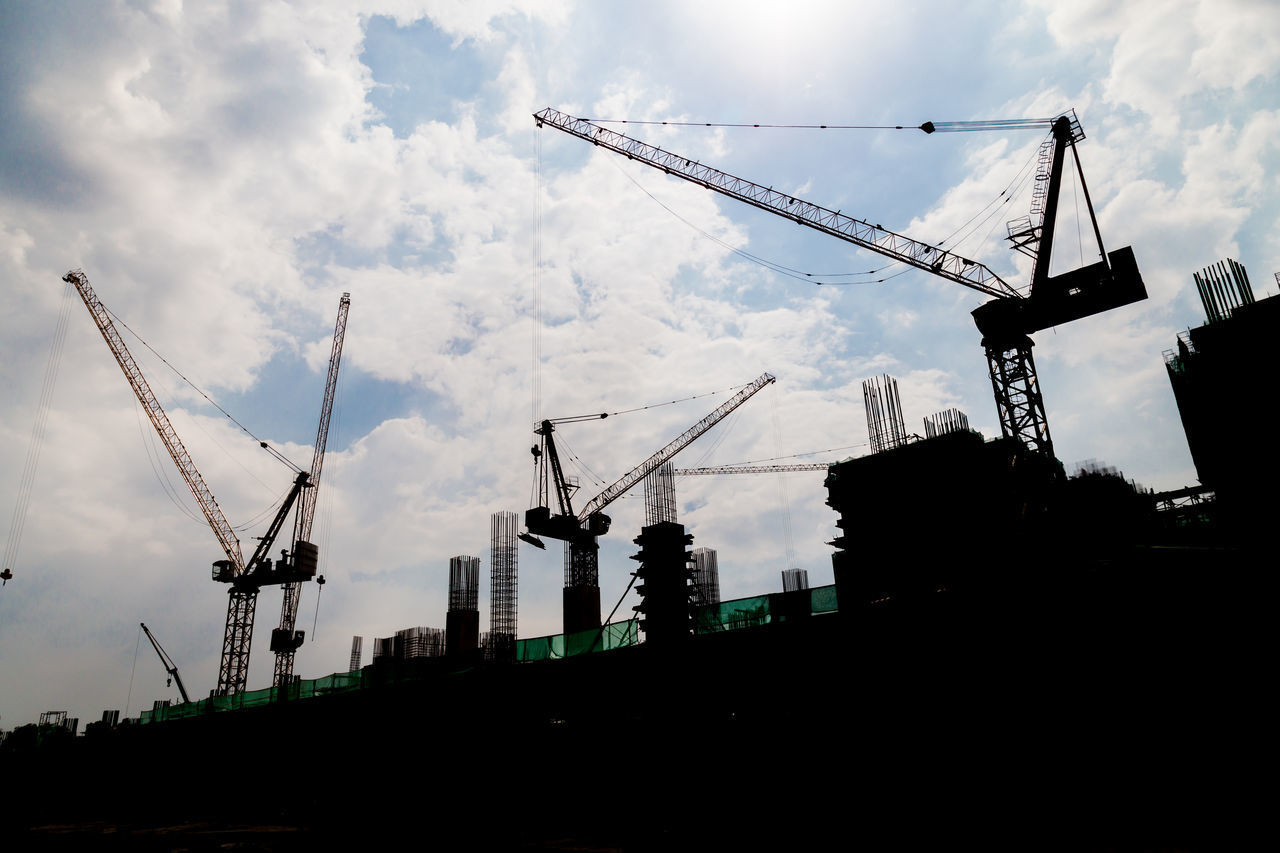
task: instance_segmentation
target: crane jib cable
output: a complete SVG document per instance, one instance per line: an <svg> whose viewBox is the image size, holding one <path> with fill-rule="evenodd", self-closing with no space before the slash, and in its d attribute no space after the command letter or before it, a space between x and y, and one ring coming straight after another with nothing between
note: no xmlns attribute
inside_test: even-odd
<svg viewBox="0 0 1280 853"><path fill-rule="evenodd" d="M614 416L642 411L693 400L724 393L736 391L752 383L748 383L744 385L739 385L669 401L645 405L612 412L606 412L546 419L555 424L574 423L586 421L603 419Z"/></svg>
<svg viewBox="0 0 1280 853"><path fill-rule="evenodd" d="M722 128L799 129L848 130L919 130L929 134L937 132L966 132L996 130L1041 129L1052 125L1054 118L1033 118L939 122L927 121L919 125L859 125L708 122L665 120L640 120L587 118L583 121L598 123L668 126Z"/></svg>
<svg viewBox="0 0 1280 853"><path fill-rule="evenodd" d="M271 455L296 473L300 473L303 469L294 463L266 442L255 435L229 413L218 404L203 390L172 365L118 316L103 304L102 309L112 317L115 322L122 326L137 340L180 378L196 391L209 403L237 426Z"/></svg>

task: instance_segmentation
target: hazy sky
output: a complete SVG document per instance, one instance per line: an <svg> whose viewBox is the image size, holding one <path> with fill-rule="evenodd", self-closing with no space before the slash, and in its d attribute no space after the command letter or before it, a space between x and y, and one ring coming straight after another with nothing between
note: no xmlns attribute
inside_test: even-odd
<svg viewBox="0 0 1280 853"><path fill-rule="evenodd" d="M1077 113L1087 136L1079 151L1108 249L1133 246L1150 300L1038 335L1035 353L1057 453L1067 465L1094 458L1155 489L1195 482L1161 356L1181 329L1204 320L1190 273L1229 255L1249 267L1257 295L1274 292L1280 261L1280 7L1269 0L1035 3L873 3L273 2L18 2L0 5L0 409L0 519L14 506L69 268L82 267L106 305L193 382L300 465L309 463L338 296L351 291L350 321L316 529L327 586L306 589L298 622L309 633L294 670L308 679L345 668L352 635L387 636L403 626L444 626L449 556L482 557L482 627L488 623L489 513L529 507L534 375L540 376L542 416L616 411L743 384L768 369L779 381L677 459L683 465L741 462L810 453L819 461L867 452L860 382L885 371L897 377L910 431L928 414L956 405L990 438L999 432L979 336L968 314L983 297L942 280L901 267L534 124L530 113L549 105L583 117L786 124L895 125ZM0 727L10 729L54 708L90 722L106 707L136 712L175 693L145 641L135 657L140 620L158 635L196 696L215 684L227 595L208 575L219 550L81 303L75 300L14 579L0 591ZM1040 145L1039 131L928 135L915 131L640 128L634 135L736 174L932 243L971 234L954 249L1022 285L1030 270L1004 243L1005 222L1027 214L1028 193L998 204ZM724 598L780 590L789 515L796 565L828 584L834 521L818 474L680 480L681 516L700 545L718 548ZM238 526L265 517L292 477L131 338L129 342L227 516ZM722 395L562 429L558 435L582 463L583 501L708 412ZM560 551L520 551L520 635L560 630ZM613 504L614 532L602 542L601 595L606 614L625 589L643 509L635 498ZM1057 271L1092 260L1077 182L1064 182ZM279 590L260 595L249 688L269 686ZM541 282L541 363L533 364L533 298ZM741 252L798 272L786 276ZM261 525L240 534L248 552Z"/></svg>

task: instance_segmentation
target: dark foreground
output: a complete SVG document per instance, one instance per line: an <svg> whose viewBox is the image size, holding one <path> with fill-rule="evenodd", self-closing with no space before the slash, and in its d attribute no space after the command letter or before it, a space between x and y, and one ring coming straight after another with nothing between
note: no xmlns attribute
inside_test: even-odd
<svg viewBox="0 0 1280 853"><path fill-rule="evenodd" d="M593 850L953 846L961 843L1020 849L1244 849L1269 845L1274 834L1262 821L1271 761L1269 583L1262 555L1207 549L1141 549L1116 560L1048 565L1035 580L986 571L939 594L699 638L666 652L645 646L560 661L515 666L417 667L415 680L387 667L385 687L253 710L116 730L1 758L5 849L301 850L347 842L482 849Z"/></svg>

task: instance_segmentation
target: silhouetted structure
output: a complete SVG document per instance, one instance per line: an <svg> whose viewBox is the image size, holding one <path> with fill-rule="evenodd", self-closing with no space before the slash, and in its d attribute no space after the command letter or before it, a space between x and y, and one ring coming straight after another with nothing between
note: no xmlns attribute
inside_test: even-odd
<svg viewBox="0 0 1280 853"><path fill-rule="evenodd" d="M517 549L518 519L516 512L504 511L491 514L491 605L490 630L486 634L482 644L490 660L509 660L513 658L517 633L518 598L518 553Z"/></svg>
<svg viewBox="0 0 1280 853"><path fill-rule="evenodd" d="M878 378L863 381L863 391L869 437L873 453L878 453L906 444L907 437L896 380L887 374L883 376L884 384L882 389Z"/></svg>
<svg viewBox="0 0 1280 853"><path fill-rule="evenodd" d="M987 442L975 431L949 433L832 465L826 481L829 505L840 515L835 524L842 532L832 543L837 549L832 559L841 612L847 616L870 604L885 604L905 598L930 597L962 578L976 580L983 572L1027 570L1030 555L1055 546L1036 537L1043 532L1046 513L1063 476L1060 464L1016 440L1003 438Z"/></svg>
<svg viewBox="0 0 1280 853"><path fill-rule="evenodd" d="M633 609L644 615L639 624L646 636L646 642L659 647L669 647L688 637L691 629L690 596L694 593L689 584L693 572L690 568L691 554L685 549L692 541L692 535L686 534L683 525L672 522L660 522L645 526L634 541L641 550L631 558L641 563L636 573L639 581L636 588L643 601Z"/></svg>
<svg viewBox="0 0 1280 853"><path fill-rule="evenodd" d="M674 471L672 462L666 462L644 478L645 512L646 525L652 525L661 522L677 522L677 504L674 483Z"/></svg>
<svg viewBox="0 0 1280 853"><path fill-rule="evenodd" d="M348 672L358 672L362 665L362 654L363 636L353 636Z"/></svg>
<svg viewBox="0 0 1280 853"><path fill-rule="evenodd" d="M807 570L798 568L790 568L782 570L782 579L784 592L792 592L800 590L807 590L809 587Z"/></svg>
<svg viewBox="0 0 1280 853"><path fill-rule="evenodd" d="M946 433L970 430L968 418L965 413L955 408L951 408L925 418L924 422L926 438L933 438Z"/></svg>
<svg viewBox="0 0 1280 853"><path fill-rule="evenodd" d="M480 559L461 554L450 559L449 607L446 617L446 651L449 656L456 657L472 654L478 649L479 635L478 592Z"/></svg>
<svg viewBox="0 0 1280 853"><path fill-rule="evenodd" d="M704 547L692 549L693 571L692 583L694 588L694 603L698 605L706 605L719 604L721 600L718 573L718 564L717 553L715 549Z"/></svg>
<svg viewBox="0 0 1280 853"><path fill-rule="evenodd" d="M1263 432L1255 436L1248 429L1272 422L1274 348L1280 329L1280 296L1255 301L1244 266L1228 258L1193 275L1208 322L1179 335L1175 349L1165 353L1165 363L1200 483L1215 492L1223 533L1240 542L1254 542L1271 526L1271 493L1280 471L1280 446Z"/></svg>

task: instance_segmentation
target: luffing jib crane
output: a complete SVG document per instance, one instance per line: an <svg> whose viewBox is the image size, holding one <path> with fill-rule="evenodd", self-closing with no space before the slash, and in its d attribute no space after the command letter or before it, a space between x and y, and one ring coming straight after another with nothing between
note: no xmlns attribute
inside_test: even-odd
<svg viewBox="0 0 1280 853"><path fill-rule="evenodd" d="M1031 333L1147 298L1147 293L1130 247L1105 252L1075 145L1085 137L1073 112L1053 119L1024 121L1015 126L1048 126L1051 136L1042 147L1031 217L1009 229L1014 248L1035 258L1034 272L1026 294L1010 285L983 264L849 216L729 174L585 120L548 108L533 115L538 128L547 125L675 176L992 297L972 312L976 325L981 331L1003 435L1016 438L1033 450L1052 456L1052 445L1031 351ZM1070 147L1097 240L1100 261L1057 276L1048 276L1065 152ZM942 126L926 123L919 128L930 133ZM1010 127L1014 123L998 122L982 124Z"/></svg>
<svg viewBox="0 0 1280 853"><path fill-rule="evenodd" d="M572 506L572 496L577 487L565 477L554 439L555 424L601 418L605 415L543 420L535 431L541 441L531 449L537 463L538 505L528 510L525 517L527 532L522 538L539 545L534 537L543 536L568 542L565 572L564 605L564 629L567 633L600 628L597 537L608 532L612 520L602 512L609 505L775 379L766 372L740 390L710 413L608 487L575 513ZM553 513L551 507L553 500L557 511Z"/></svg>
<svg viewBox="0 0 1280 853"><path fill-rule="evenodd" d="M315 513L338 377L351 294L343 292L339 304L319 422L309 479L311 488L304 492L298 505L294 530L295 553L310 545L311 531ZM276 688L284 688L292 680L294 656L304 639L304 632L294 630L302 585L301 581L291 581L284 584L279 627L272 631L270 649L276 654L273 683ZM316 583L323 584L324 576L319 576Z"/></svg>
<svg viewBox="0 0 1280 853"><path fill-rule="evenodd" d="M176 681L177 686L184 703L191 701L179 674L176 663L170 658L144 623L140 623L141 629L147 637L160 658L168 674L166 687Z"/></svg>
<svg viewBox="0 0 1280 853"><path fill-rule="evenodd" d="M229 584L229 601L216 694L222 696L242 692L245 688L257 595L262 586L307 580L315 575L317 563L316 548L305 543L293 553L283 552L280 560L273 562L268 556L285 519L302 491L310 484L307 471L298 471L289 492L251 558L246 563L237 537L115 326L107 310L90 285L86 275L80 270L71 270L62 279L75 287L135 394L187 484L227 558L213 562L213 580Z"/></svg>

